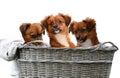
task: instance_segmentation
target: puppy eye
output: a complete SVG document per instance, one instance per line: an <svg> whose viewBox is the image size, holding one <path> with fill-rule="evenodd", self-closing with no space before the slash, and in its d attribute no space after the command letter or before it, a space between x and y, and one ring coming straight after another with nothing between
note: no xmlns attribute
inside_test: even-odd
<svg viewBox="0 0 120 78"><path fill-rule="evenodd" d="M57 22L60 24L63 22L60 20Z"/></svg>
<svg viewBox="0 0 120 78"><path fill-rule="evenodd" d="M49 24L53 26L54 24L54 22L52 22Z"/></svg>
<svg viewBox="0 0 120 78"><path fill-rule="evenodd" d="M37 35L32 34L31 37L33 38L37 38Z"/></svg>
<svg viewBox="0 0 120 78"><path fill-rule="evenodd" d="M78 31L74 31L76 35L78 32Z"/></svg>
<svg viewBox="0 0 120 78"><path fill-rule="evenodd" d="M38 34L38 36L41 36L43 34Z"/></svg>
<svg viewBox="0 0 120 78"><path fill-rule="evenodd" d="M85 30L86 29L82 29L81 32L84 32Z"/></svg>

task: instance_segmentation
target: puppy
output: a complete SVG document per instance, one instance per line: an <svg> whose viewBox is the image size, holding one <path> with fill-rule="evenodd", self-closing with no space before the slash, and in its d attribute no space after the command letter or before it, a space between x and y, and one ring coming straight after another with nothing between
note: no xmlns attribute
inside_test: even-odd
<svg viewBox="0 0 120 78"><path fill-rule="evenodd" d="M77 46L80 47L81 46L82 47L86 47L93 46L99 44L99 41L97 37L96 28L96 24L95 20L90 18L86 18L86 19L80 22L77 22L73 21L70 26L69 29L69 31L73 32L71 33L75 35L77 42Z"/></svg>
<svg viewBox="0 0 120 78"><path fill-rule="evenodd" d="M24 23L20 26L20 30L22 35L25 42L26 43L31 42L37 40L43 40L42 35L43 34L45 33L45 28L40 25L40 23L32 23L34 24L28 23ZM33 44L42 46L45 44L43 43L37 44L39 43L35 43Z"/></svg>
<svg viewBox="0 0 120 78"><path fill-rule="evenodd" d="M46 17L45 19L41 21L42 26L44 26L46 28L48 35L50 39L50 43L51 47L66 48L70 47L73 48L76 46L71 42L69 35L69 30L68 25L69 25L71 21L71 17L67 15L61 14L59 12L59 14L55 16L51 15Z"/></svg>

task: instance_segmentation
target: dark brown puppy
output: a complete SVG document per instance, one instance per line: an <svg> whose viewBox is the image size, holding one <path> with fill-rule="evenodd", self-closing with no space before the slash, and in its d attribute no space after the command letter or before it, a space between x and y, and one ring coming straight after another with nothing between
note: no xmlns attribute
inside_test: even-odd
<svg viewBox="0 0 120 78"><path fill-rule="evenodd" d="M96 30L96 24L95 20L90 18L86 18L86 19L80 22L73 21L70 26L69 29L75 36L77 41L77 46L86 47L87 47L99 44L99 39L98 41Z"/></svg>
<svg viewBox="0 0 120 78"><path fill-rule="evenodd" d="M71 21L71 17L67 15L61 14L59 12L59 14L55 16L51 15L46 17L45 19L41 21L42 26L46 26L45 27L48 33L48 35L50 39L50 43L51 47L53 47L66 48L70 47L74 48L75 46L71 41L69 36L69 32L68 25L69 25Z"/></svg>
<svg viewBox="0 0 120 78"><path fill-rule="evenodd" d="M46 29L39 24L41 23L32 23L34 24L28 23L24 23L20 26L20 30L22 35L25 42L26 43L37 40L43 40L42 35L43 33L44 35L45 30ZM41 43L40 46L44 45L45 44Z"/></svg>

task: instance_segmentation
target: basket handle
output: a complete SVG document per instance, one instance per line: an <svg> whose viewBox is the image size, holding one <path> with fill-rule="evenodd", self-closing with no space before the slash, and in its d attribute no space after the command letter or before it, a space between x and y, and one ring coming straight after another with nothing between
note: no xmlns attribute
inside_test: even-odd
<svg viewBox="0 0 120 78"><path fill-rule="evenodd" d="M109 41L107 42L105 42L100 45L100 46L104 46L104 45L109 43L110 44L118 50L118 47L113 43Z"/></svg>
<svg viewBox="0 0 120 78"><path fill-rule="evenodd" d="M113 43L109 41L107 42L102 43L93 50L89 52L93 52L101 48L104 48L102 47L106 44L111 44L113 48L114 47L115 47L117 51L118 49L118 47Z"/></svg>

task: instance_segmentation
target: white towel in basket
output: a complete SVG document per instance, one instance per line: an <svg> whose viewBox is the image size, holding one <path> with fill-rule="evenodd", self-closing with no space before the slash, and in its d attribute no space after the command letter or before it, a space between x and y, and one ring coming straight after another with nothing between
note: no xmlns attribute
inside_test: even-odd
<svg viewBox="0 0 120 78"><path fill-rule="evenodd" d="M20 46L23 42L19 40L15 40L5 39L1 39L0 42L0 57L8 61L14 60L15 58L16 51L18 46Z"/></svg>

